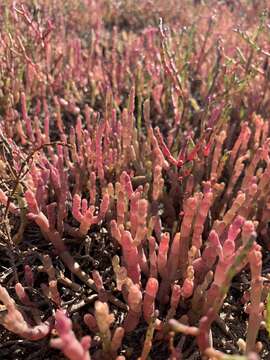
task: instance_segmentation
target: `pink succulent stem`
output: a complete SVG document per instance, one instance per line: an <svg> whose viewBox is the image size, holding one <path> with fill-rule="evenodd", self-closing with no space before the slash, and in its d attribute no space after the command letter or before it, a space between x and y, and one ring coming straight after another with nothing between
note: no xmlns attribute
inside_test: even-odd
<svg viewBox="0 0 270 360"><path fill-rule="evenodd" d="M67 358L71 360L91 360L90 355L88 351L91 345L91 340L90 336L86 336L82 338L80 342L77 339L72 329L72 322L65 314L62 310L58 310L55 316L56 322L55 327L59 336L60 337L56 339L52 339L50 343L52 347L56 348L62 351Z"/></svg>
<svg viewBox="0 0 270 360"><path fill-rule="evenodd" d="M51 319L32 327L32 326L27 323L20 312L17 308L15 303L6 290L6 289L0 286L0 299L2 303L6 306L7 314L1 315L0 319L0 323L8 330L22 337L23 338L36 341L41 339L47 336L51 329Z"/></svg>
<svg viewBox="0 0 270 360"><path fill-rule="evenodd" d="M158 283L157 279L153 278L149 278L147 282L143 301L143 309L144 319L148 322L150 321L152 316L154 315L155 309L155 300L158 290Z"/></svg>
<svg viewBox="0 0 270 360"><path fill-rule="evenodd" d="M125 319L123 326L126 332L130 332L134 330L137 326L139 322L142 312L142 294L138 286L139 285L133 285L129 288L128 293L128 300L129 310L126 318Z"/></svg>
<svg viewBox="0 0 270 360"><path fill-rule="evenodd" d="M139 263L138 250L136 246L135 244L134 246L133 240L129 231L123 231L123 233L121 239L121 244L123 252L123 256L128 273L128 275L136 285L140 282L141 275L141 271Z"/></svg>
<svg viewBox="0 0 270 360"><path fill-rule="evenodd" d="M256 351L256 340L257 336L263 317L264 305L262 301L263 282L263 278L261 277L262 263L262 255L260 249L250 251L248 256L251 270L251 278L250 303L247 310L249 315L249 319L247 332L246 347L247 354L251 351Z"/></svg>

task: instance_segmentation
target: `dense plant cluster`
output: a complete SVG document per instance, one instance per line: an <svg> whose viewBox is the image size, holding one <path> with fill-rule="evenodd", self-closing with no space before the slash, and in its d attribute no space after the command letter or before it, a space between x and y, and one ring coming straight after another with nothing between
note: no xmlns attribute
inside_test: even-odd
<svg viewBox="0 0 270 360"><path fill-rule="evenodd" d="M270 27L267 1L179 1L40 0L36 1L5 1L1 4L0 67L0 181L0 239L1 267L0 288L1 359L56 359L87 360L132 359L265 359L269 357L270 302L267 298L269 290L270 209L269 48ZM30 354L26 347L35 349L36 355Z"/></svg>

